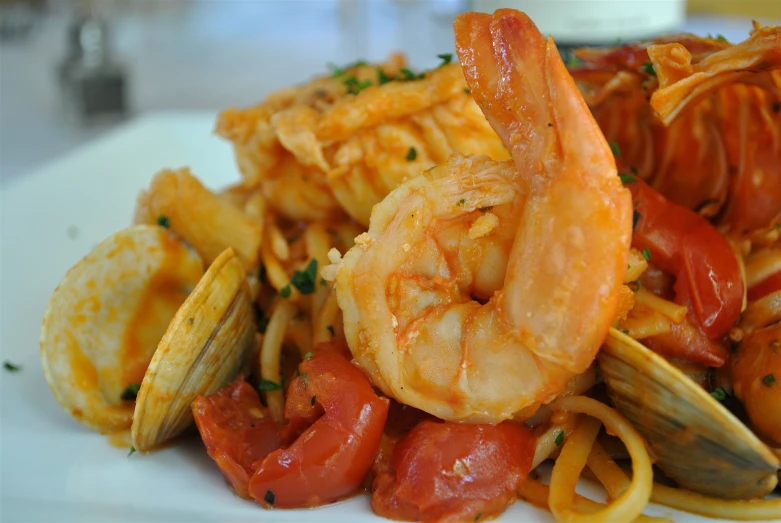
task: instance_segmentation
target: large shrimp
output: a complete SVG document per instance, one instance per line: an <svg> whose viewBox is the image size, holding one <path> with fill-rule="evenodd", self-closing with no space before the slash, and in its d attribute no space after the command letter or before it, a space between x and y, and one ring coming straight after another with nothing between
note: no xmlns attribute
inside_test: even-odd
<svg viewBox="0 0 781 523"><path fill-rule="evenodd" d="M444 419L477 422L498 422L509 417L525 417L563 391L568 380L590 366L613 318L629 251L632 215L630 193L621 186L610 149L563 64L552 40L546 41L526 15L506 8L491 15L468 12L455 20L457 47L466 79L479 106L512 154L513 161L496 162L484 157L452 156L449 162L399 186L372 210L370 229L344 257L336 273L336 293L342 309L346 336L356 362L387 395Z"/></svg>

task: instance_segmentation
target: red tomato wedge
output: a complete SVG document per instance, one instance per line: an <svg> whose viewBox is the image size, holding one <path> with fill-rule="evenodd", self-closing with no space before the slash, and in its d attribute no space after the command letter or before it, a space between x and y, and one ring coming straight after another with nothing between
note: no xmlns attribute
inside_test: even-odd
<svg viewBox="0 0 781 523"><path fill-rule="evenodd" d="M632 246L640 250L647 250L650 256L650 263L675 277L675 302L687 306L691 323L699 329L708 340L717 340L725 336L734 325L739 316L743 297L743 283L737 258L726 239L705 219L692 211L669 201L641 180L637 179L626 185L632 192L637 214L637 223L633 233ZM696 348L680 346L676 349L676 340L688 338L682 334L665 342L668 353L712 366L722 365L728 356L727 350L720 343L698 343Z"/></svg>
<svg viewBox="0 0 781 523"><path fill-rule="evenodd" d="M274 421L265 407L259 402L257 391L241 377L238 381L207 397L199 396L191 403L194 419L206 447L209 455L216 463L230 485L239 497L250 499L248 488L251 477L264 457L281 445L278 433L282 426Z"/></svg>
<svg viewBox="0 0 781 523"><path fill-rule="evenodd" d="M299 366L300 376L294 379L289 388L285 411L289 424L283 432L283 439L293 442L288 448L276 450L268 455L250 480L249 494L264 507L294 508L315 506L335 501L353 494L360 486L377 456L390 402L376 395L367 378L340 353L332 350L316 349L312 358L304 361Z"/></svg>
<svg viewBox="0 0 781 523"><path fill-rule="evenodd" d="M494 426L441 422L426 420L417 425L409 434L398 442L390 461L391 471L379 471L373 486L372 507L375 513L386 518L414 521L472 521L500 514L515 500L517 487L529 473L535 449L535 437L522 425L508 421Z"/></svg>

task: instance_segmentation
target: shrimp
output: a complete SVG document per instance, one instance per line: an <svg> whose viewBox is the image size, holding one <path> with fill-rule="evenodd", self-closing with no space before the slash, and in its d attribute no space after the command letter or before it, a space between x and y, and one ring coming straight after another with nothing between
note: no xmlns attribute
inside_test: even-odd
<svg viewBox="0 0 781 523"><path fill-rule="evenodd" d="M563 64L552 40L546 41L525 14L503 8L494 14L466 13L455 20L457 48L467 82L481 110L511 152L512 161L498 162L485 157L452 156L446 165L432 169L394 189L373 211L369 228L339 262L335 272L337 300L343 312L345 334L355 361L386 395L447 420L484 423L527 417L564 390L568 381L591 365L614 316L629 251L632 215L630 194L620 183L611 151Z"/></svg>

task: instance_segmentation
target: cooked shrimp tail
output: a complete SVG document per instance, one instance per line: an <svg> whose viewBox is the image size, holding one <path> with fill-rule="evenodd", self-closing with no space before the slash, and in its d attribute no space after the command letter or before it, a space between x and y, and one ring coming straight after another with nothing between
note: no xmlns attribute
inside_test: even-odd
<svg viewBox="0 0 781 523"><path fill-rule="evenodd" d="M457 51L462 62L465 76L476 101L510 150L515 164L521 173L536 173L536 187L531 189L535 200L526 206L510 258L509 273L526 270L527 278L508 278L506 289L508 314L523 332L537 332L536 342L545 346L558 363L574 368L582 364L566 339L558 336L563 314L585 296L598 296L606 292L611 282L619 281L626 261L620 256L596 264L594 278L581 278L565 268L575 259L600 259L602 252L617 252L627 245L630 237L630 201L618 178L613 154L563 63L552 38L544 39L528 16L515 10L503 9L494 14L468 13L457 18L455 24ZM604 339L606 326L577 317L569 320L577 324L577 337L592 346ZM563 279L553 300L547 291L553 280ZM538 241L558 235L559 242ZM564 252L577 253L573 258L563 256Z"/></svg>
<svg viewBox="0 0 781 523"><path fill-rule="evenodd" d="M527 17L517 11L499 10L492 16L468 12L455 20L457 48L469 86L479 107L511 153L514 162L494 162L485 157L452 157L447 164L401 185L373 209L369 232L356 239L357 245L345 255L335 275L337 297L344 314L345 335L356 362L384 392L402 402L448 420L497 423L510 417L525 417L563 391L569 380L590 366L614 316L629 249L632 214L630 194L620 183L612 154L551 41L546 41Z"/></svg>

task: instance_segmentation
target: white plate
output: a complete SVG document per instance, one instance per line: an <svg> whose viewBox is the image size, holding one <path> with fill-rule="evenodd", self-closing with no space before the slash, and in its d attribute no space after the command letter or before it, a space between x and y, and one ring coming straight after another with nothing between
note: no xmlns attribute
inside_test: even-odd
<svg viewBox="0 0 781 523"><path fill-rule="evenodd" d="M161 168L189 165L208 187L216 188L239 180L229 146L211 134L214 114L164 114L142 118L109 135L2 188L0 214L0 358L23 366L19 373L0 372L0 521L176 521L353 522L386 521L371 514L368 496L361 496L335 505L309 510L263 512L256 504L235 498L197 439L153 454L127 456L127 450L111 447L106 438L79 425L57 405L42 374L38 356L38 336L41 318L51 293L64 273L103 238L130 224L137 192L147 186L153 174ZM550 514L524 503L515 503L500 521L552 521ZM646 513L684 521L714 521L660 507L649 507ZM578 491L600 498L599 489L582 481Z"/></svg>

